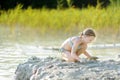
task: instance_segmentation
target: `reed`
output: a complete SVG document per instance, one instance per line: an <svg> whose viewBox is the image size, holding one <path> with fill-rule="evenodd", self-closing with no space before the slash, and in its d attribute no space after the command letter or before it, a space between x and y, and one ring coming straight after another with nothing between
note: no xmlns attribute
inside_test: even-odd
<svg viewBox="0 0 120 80"><path fill-rule="evenodd" d="M87 27L91 27L95 29L99 32L105 32L103 31L110 33L108 32L120 33L119 29L120 27L120 7L116 6L111 6L105 9L100 9L99 7L93 8L95 7L89 7L85 9L79 9L71 8L62 10L58 9L57 10L55 9L49 10L44 8L42 9L32 9L30 6L29 8L25 10L24 10L20 8L23 6L19 5L14 9L6 11L0 11L1 15L0 16L0 24L9 26L10 27L14 30L15 27L18 26L22 27L27 28L37 29L40 34L44 34L50 32L48 33L55 34L61 34L61 30L62 32L63 33L72 35L78 33L83 30L83 29ZM106 32L105 34L107 34Z"/></svg>

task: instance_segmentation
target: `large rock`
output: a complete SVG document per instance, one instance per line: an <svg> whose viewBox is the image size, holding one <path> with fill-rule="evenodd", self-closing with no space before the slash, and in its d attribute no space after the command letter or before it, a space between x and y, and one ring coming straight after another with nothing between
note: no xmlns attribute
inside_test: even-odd
<svg viewBox="0 0 120 80"><path fill-rule="evenodd" d="M19 65L18 66L15 73L15 80L119 80L120 78L120 62L118 61L111 60L103 61L90 61L86 59L81 59L82 63L79 62L75 63L65 62L60 59L51 57L49 57L42 59L35 57L31 57L28 61Z"/></svg>

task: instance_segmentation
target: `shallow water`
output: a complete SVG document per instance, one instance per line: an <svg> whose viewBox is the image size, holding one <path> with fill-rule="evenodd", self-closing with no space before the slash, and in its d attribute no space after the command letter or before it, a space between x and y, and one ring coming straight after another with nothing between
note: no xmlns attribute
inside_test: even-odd
<svg viewBox="0 0 120 80"><path fill-rule="evenodd" d="M15 32L15 35L11 35L9 29L6 29L6 31L2 31L2 28L0 28L0 80L12 80L12 79L14 75L14 73L19 63L25 62L29 57L34 56L40 57L43 58L49 56L59 57L61 56L59 52L51 49L51 47L59 47L61 43L62 43L64 39L59 38L59 40L57 37L57 40L54 36L50 38L45 39L47 38L38 39L38 37L42 38L40 36L36 35L38 33L31 34L33 35L29 34L27 37L28 32L24 33L21 33L20 35L19 30L16 34ZM118 58L117 57L120 53L120 49L118 48L113 48L101 49L97 48L99 49L88 49L88 52L92 54L91 55L97 56L101 59L100 60L110 59L114 59L117 60ZM79 56L82 57L86 57L83 55ZM25 34L27 35L24 35ZM46 48L43 48L44 47Z"/></svg>
<svg viewBox="0 0 120 80"><path fill-rule="evenodd" d="M58 51L49 50L41 49L43 48L39 45L40 46L36 45L31 45L33 44L25 45L26 44L22 45L17 43L12 43L4 42L6 43L1 43L0 48L0 79L3 80L12 80L15 70L18 64L23 62L27 60L29 57L34 56L40 57L43 58L49 56L59 56L59 55Z"/></svg>
<svg viewBox="0 0 120 80"><path fill-rule="evenodd" d="M23 62L27 60L29 57L34 56L41 57L43 58L49 56L55 56L60 57L60 53L58 51L50 50L45 50L39 45L40 46L36 45L38 46L34 45L24 45L12 43L2 43L0 46L0 79L3 80L8 80L12 79L13 76L16 68L18 64ZM116 61L117 57L117 56L120 52L120 50L118 49L99 49L95 50L93 49L88 49L88 53L89 51L92 55L97 56L101 59L99 60L110 59L115 59ZM82 57L84 57L84 55L79 56Z"/></svg>

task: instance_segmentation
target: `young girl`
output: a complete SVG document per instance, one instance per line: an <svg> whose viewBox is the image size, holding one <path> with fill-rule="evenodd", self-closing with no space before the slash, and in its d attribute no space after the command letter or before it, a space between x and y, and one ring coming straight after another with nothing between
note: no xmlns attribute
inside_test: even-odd
<svg viewBox="0 0 120 80"><path fill-rule="evenodd" d="M60 50L62 54L62 58L66 61L71 62L75 62L80 61L79 56L79 55L83 53L86 57L87 55L87 58L92 59L90 58L94 58L96 57L92 57L86 50L87 48L87 44L90 43L95 39L96 35L93 29L89 28L85 29L80 35L81 36L77 36L69 38L63 42L63 43L60 48Z"/></svg>

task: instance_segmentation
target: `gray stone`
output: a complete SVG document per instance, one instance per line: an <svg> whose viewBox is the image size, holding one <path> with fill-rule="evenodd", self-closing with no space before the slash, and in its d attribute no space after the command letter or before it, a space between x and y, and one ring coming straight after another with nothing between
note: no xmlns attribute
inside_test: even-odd
<svg viewBox="0 0 120 80"><path fill-rule="evenodd" d="M65 62L58 58L53 57L49 57L42 59L36 57L32 57L30 58L25 62L21 64L19 64L15 72L15 80L119 80L120 78L120 68L119 61L110 60L104 61L93 61L93 60L91 61L84 59L83 63L79 62L75 63Z"/></svg>

